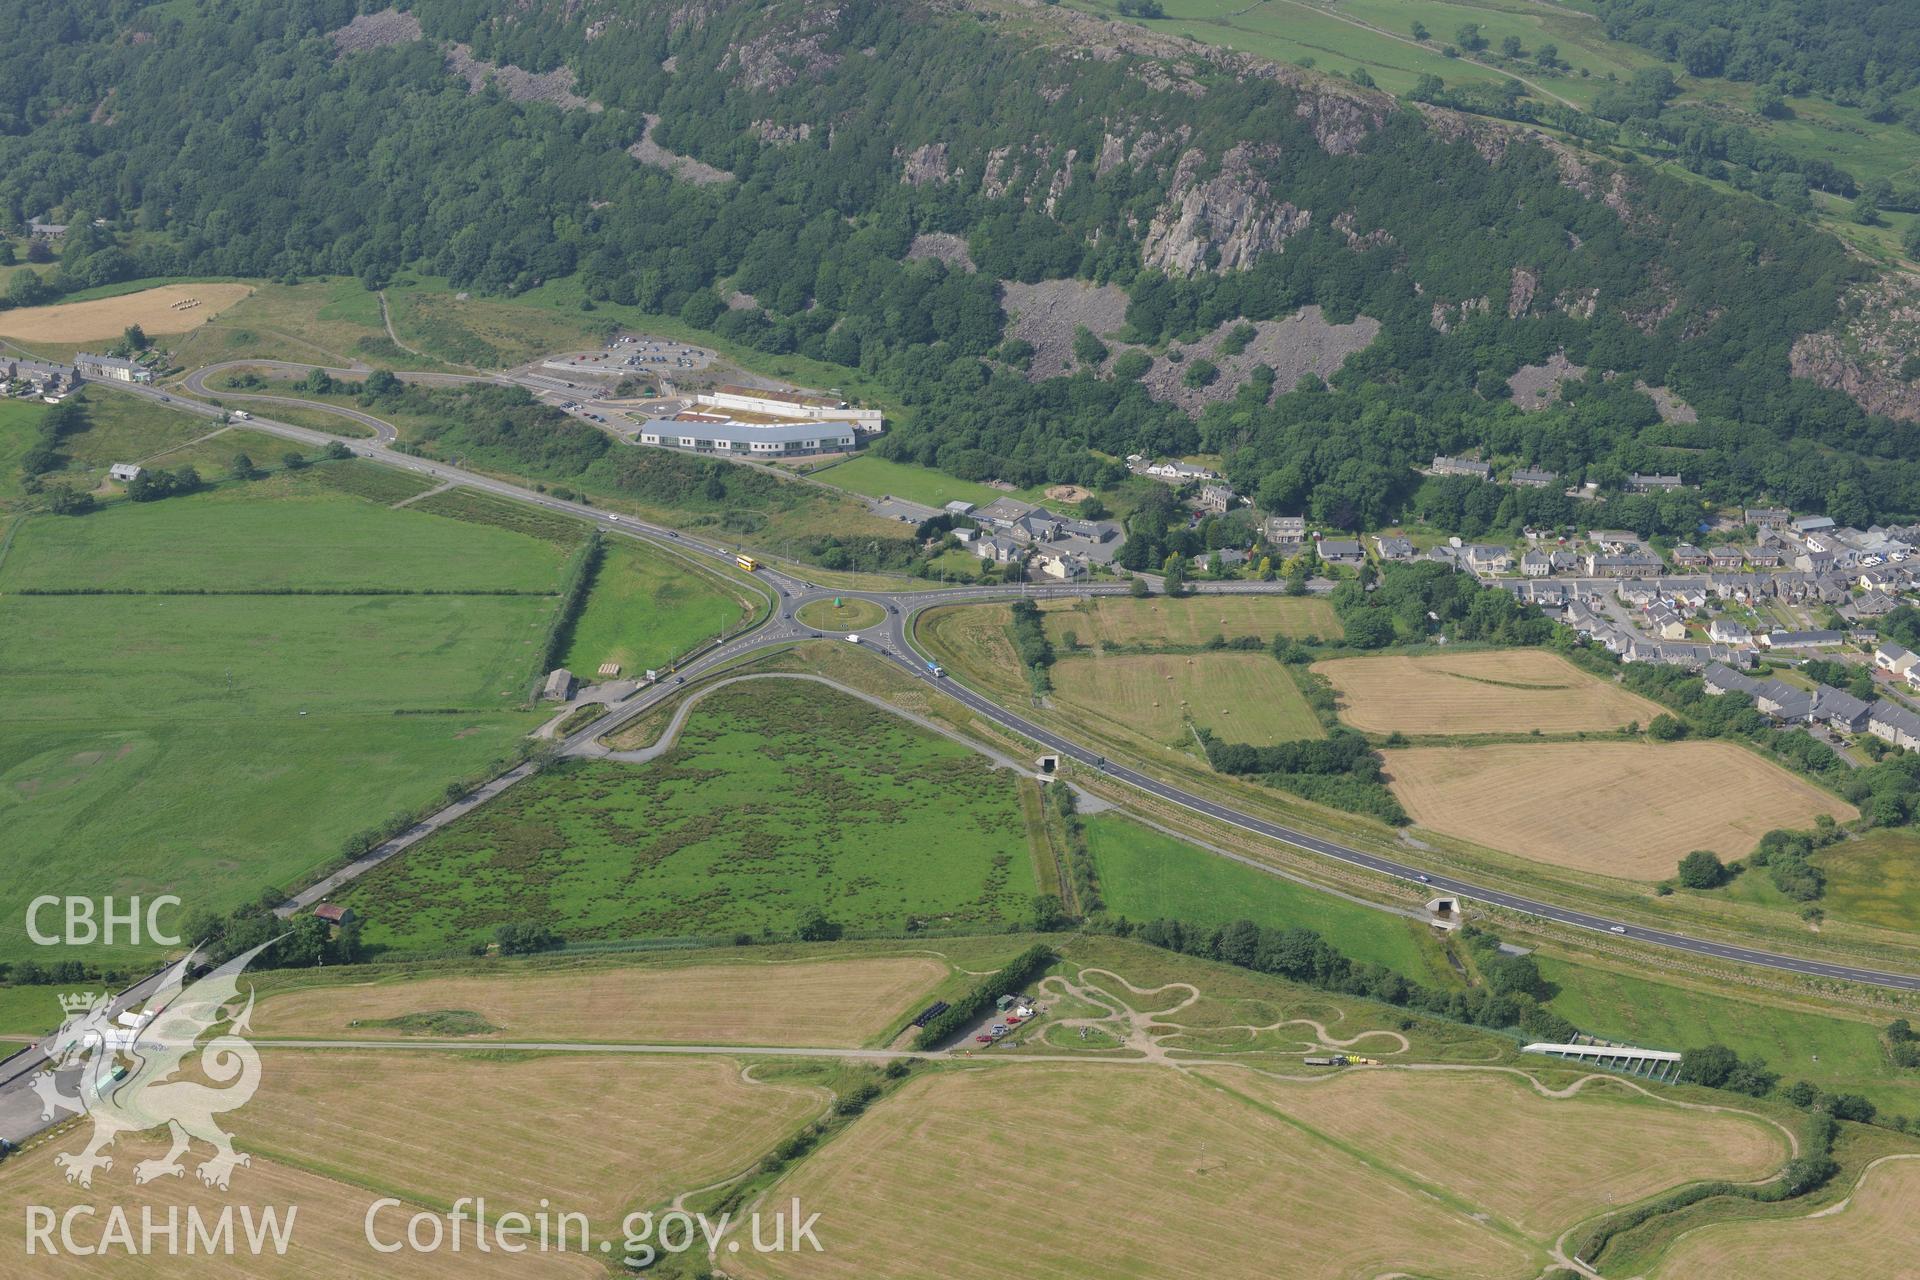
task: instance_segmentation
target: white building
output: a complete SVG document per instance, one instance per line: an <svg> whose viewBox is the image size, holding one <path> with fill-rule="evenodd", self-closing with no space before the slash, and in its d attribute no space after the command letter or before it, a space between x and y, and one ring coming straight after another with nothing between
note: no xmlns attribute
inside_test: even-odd
<svg viewBox="0 0 1920 1280"><path fill-rule="evenodd" d="M115 463L110 466L109 477L115 481L125 483L138 479L145 471L140 465L132 463Z"/></svg>
<svg viewBox="0 0 1920 1280"><path fill-rule="evenodd" d="M853 425L865 433L876 434L884 430L884 418L881 410L855 408L843 399L795 392L748 388L735 385L721 385L711 392L696 394L694 404L724 411L762 414L780 418Z"/></svg>
<svg viewBox="0 0 1920 1280"><path fill-rule="evenodd" d="M648 420L641 426L638 437L640 444L736 457L777 458L852 451L858 447L859 430L849 422L746 423L699 414L676 418Z"/></svg>
<svg viewBox="0 0 1920 1280"><path fill-rule="evenodd" d="M135 362L108 356L80 352L75 358L75 368L81 376L98 379L143 384L150 384L153 380L152 372Z"/></svg>

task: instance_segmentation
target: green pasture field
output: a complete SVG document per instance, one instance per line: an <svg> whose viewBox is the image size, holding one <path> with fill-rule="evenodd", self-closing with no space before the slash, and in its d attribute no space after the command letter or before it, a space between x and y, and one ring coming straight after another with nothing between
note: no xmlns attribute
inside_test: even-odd
<svg viewBox="0 0 1920 1280"><path fill-rule="evenodd" d="M504 710L480 709L445 715L396 716L386 711L315 712L309 715L104 715L95 707L87 718L8 719L0 728L0 818L13 856L0 865L0 911L11 924L0 933L0 959L46 959L18 927L28 902L39 894L178 894L187 909L227 910L252 900L263 888L291 883L333 859L349 835L436 800L448 780L471 775L507 755L538 717ZM89 960L141 962L152 954L123 947L75 953ZM216 687L224 675L216 655L190 674L206 687ZM0 696L10 699L20 683L16 671L0 671Z"/></svg>
<svg viewBox="0 0 1920 1280"><path fill-rule="evenodd" d="M1199 646L1216 637L1229 641L1252 635L1268 641L1277 635L1337 640L1345 634L1338 617L1327 600L1269 595L1168 597L1096 597L1083 600L1054 599L1041 602L1047 634L1056 647L1065 645L1070 631L1081 644L1149 649Z"/></svg>
<svg viewBox="0 0 1920 1280"><path fill-rule="evenodd" d="M1227 741L1260 745L1324 736L1325 730L1284 666L1267 653L1203 652L1189 655L1172 654L1080 655L1061 658L1051 667L1056 701L1071 705L1082 714L1110 719L1159 744L1176 746L1189 737L1188 722L1206 728Z"/></svg>
<svg viewBox="0 0 1920 1280"><path fill-rule="evenodd" d="M788 934L814 908L850 929L898 933L913 916L933 926L1002 927L1027 918L1036 880L1015 782L964 747L812 682L764 680L724 687L698 703L674 747L650 764L573 763L530 780L362 879L340 897L364 916L368 943L402 951L463 947L509 921L541 922L571 940L751 933Z"/></svg>
<svg viewBox="0 0 1920 1280"><path fill-rule="evenodd" d="M343 459L318 462L304 474L306 480L330 490L360 497L382 506L390 506L421 496L436 486L434 481L415 473L356 459Z"/></svg>
<svg viewBox="0 0 1920 1280"><path fill-rule="evenodd" d="M562 664L589 680L603 663L619 663L623 676L634 677L651 668L661 668L750 614L753 609L743 589L678 560L620 538L609 541L585 605L576 622Z"/></svg>
<svg viewBox="0 0 1920 1280"><path fill-rule="evenodd" d="M376 714L447 709L502 709L517 706L528 690L539 640L558 600L550 595L148 595L0 596L0 632L9 638L0 665L0 702L14 721L268 718L291 730L299 712Z"/></svg>
<svg viewBox="0 0 1920 1280"><path fill-rule="evenodd" d="M1731 991L1708 993L1544 955L1538 959L1543 976L1561 989L1550 1006L1585 1033L1642 1047L1681 1050L1720 1042L1744 1057L1762 1057L1784 1085L1804 1079L1830 1092L1857 1092L1895 1113L1920 1114L1920 1073L1894 1069L1880 1043L1877 1025L1764 1002L1765 996L1749 999ZM1889 1011L1884 1022L1899 1015Z"/></svg>
<svg viewBox="0 0 1920 1280"><path fill-rule="evenodd" d="M462 487L458 487L425 497L410 505L412 509L473 524L491 526L570 550L586 540L592 530L585 520L571 518L552 511Z"/></svg>
<svg viewBox="0 0 1920 1280"><path fill-rule="evenodd" d="M78 402L84 407L89 426L63 439L59 448L68 461L63 468L44 477L47 482L91 491L105 481L107 468L114 462L148 462L161 467L177 466L176 456L184 456L188 443L219 429L217 423L175 412L133 396L91 390L83 391ZM0 485L0 496L20 495L17 459L37 434L40 412L49 407L36 401L7 401L0 408ZM279 456L278 452L255 460L264 463ZM225 455L230 458L235 449L228 447Z"/></svg>
<svg viewBox="0 0 1920 1280"><path fill-rule="evenodd" d="M1138 921L1164 917L1205 925L1218 925L1245 918L1270 928L1313 928L1351 958L1381 964L1413 979L1430 983L1440 979L1420 938L1424 927L1411 920L1367 907L1234 862L1118 816L1105 814L1083 820L1098 874L1101 895L1110 914Z"/></svg>
<svg viewBox="0 0 1920 1280"><path fill-rule="evenodd" d="M1004 496L1031 502L1040 502L1045 485L1013 492L997 490L983 483L962 480L930 468L894 461L870 454L863 455L810 473L824 482L870 497L890 496L938 509L955 500L962 500L984 507Z"/></svg>
<svg viewBox="0 0 1920 1280"><path fill-rule="evenodd" d="M297 472L153 503L119 503L81 518L41 515L30 519L16 536L12 555L0 572L0 591L87 589L157 591L348 590L370 593L418 591L555 591L564 555L560 548L503 530L464 524L412 508L393 510L310 481Z"/></svg>
<svg viewBox="0 0 1920 1280"><path fill-rule="evenodd" d="M19 460L37 438L40 422L48 408L42 401L9 398L0 400L0 502L23 497Z"/></svg>
<svg viewBox="0 0 1920 1280"><path fill-rule="evenodd" d="M450 780L472 775L515 753L518 739L539 717L523 708L560 587L565 549L505 531L382 506L328 486L321 467L186 497L117 506L82 517L30 516L18 530L4 566L0 659L0 812L14 856L0 870L0 918L14 918L39 893L179 893L188 908L232 909L270 884L294 882L337 855L346 837L435 800ZM189 594L20 595L22 585L125 587ZM329 591L353 594L208 595L201 590ZM26 947L19 929L0 930L0 958ZM430 589L488 594L419 594Z"/></svg>
<svg viewBox="0 0 1920 1280"><path fill-rule="evenodd" d="M1812 905L1834 921L1847 921L1912 932L1920 930L1920 836L1909 830L1879 829L1820 851L1814 861L1827 875L1826 893L1814 903L1797 902L1778 892L1764 868L1749 869L1718 890L1702 891L1703 896L1720 896L1798 913Z"/></svg>

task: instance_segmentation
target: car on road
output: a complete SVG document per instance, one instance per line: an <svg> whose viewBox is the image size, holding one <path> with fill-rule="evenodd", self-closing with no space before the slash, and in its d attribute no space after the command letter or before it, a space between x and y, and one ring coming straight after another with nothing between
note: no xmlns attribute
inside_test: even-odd
<svg viewBox="0 0 1920 1280"><path fill-rule="evenodd" d="M977 1035L973 1038L978 1043L985 1044L989 1044L993 1042L994 1036L987 1034Z"/></svg>
<svg viewBox="0 0 1920 1280"><path fill-rule="evenodd" d="M1615 934L1623 935L1627 933L1627 929L1622 926L1616 925L1610 927L1609 931Z"/></svg>
<svg viewBox="0 0 1920 1280"><path fill-rule="evenodd" d="M617 522L620 518L619 514L612 513L608 513L606 518L610 521Z"/></svg>
<svg viewBox="0 0 1920 1280"><path fill-rule="evenodd" d="M791 612L782 612L782 620L790 620L792 615L791 616Z"/></svg>
<svg viewBox="0 0 1920 1280"><path fill-rule="evenodd" d="M676 677L674 683L677 684L685 684L685 677L681 676L682 677Z"/></svg>
<svg viewBox="0 0 1920 1280"><path fill-rule="evenodd" d="M676 531L668 530L666 535L671 538L677 539L681 536Z"/></svg>
<svg viewBox="0 0 1920 1280"><path fill-rule="evenodd" d="M1422 883L1431 883L1430 878L1427 874L1421 873L1417 875L1418 881Z"/></svg>

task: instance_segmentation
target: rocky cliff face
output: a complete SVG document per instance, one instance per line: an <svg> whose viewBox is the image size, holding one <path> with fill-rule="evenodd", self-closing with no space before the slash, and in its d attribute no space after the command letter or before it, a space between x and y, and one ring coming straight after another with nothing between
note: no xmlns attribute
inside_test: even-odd
<svg viewBox="0 0 1920 1280"><path fill-rule="evenodd" d="M1193 148L1181 154L1166 199L1144 236L1143 255L1147 265L1175 274L1190 275L1203 268L1224 271L1245 269L1311 223L1311 213L1275 197L1261 171L1262 162L1277 159L1278 150L1269 144L1242 143L1231 148L1222 158L1216 175L1202 180L1206 156Z"/></svg>
<svg viewBox="0 0 1920 1280"><path fill-rule="evenodd" d="M1855 287L1844 299L1841 322L1831 331L1803 336L1791 350L1791 372L1821 386L1843 392L1867 410L1902 421L1920 422L1920 376L1907 378L1907 361L1920 356L1920 275L1895 273Z"/></svg>

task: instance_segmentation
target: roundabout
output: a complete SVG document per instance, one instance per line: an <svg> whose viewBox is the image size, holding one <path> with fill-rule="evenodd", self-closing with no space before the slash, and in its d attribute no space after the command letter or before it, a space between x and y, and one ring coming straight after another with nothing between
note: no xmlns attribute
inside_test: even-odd
<svg viewBox="0 0 1920 1280"><path fill-rule="evenodd" d="M882 607L872 601L848 595L814 600L802 605L795 613L796 620L819 631L847 633L863 631L881 623L886 615Z"/></svg>

